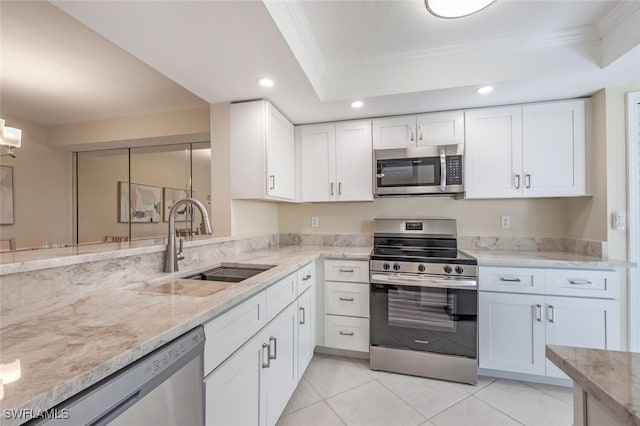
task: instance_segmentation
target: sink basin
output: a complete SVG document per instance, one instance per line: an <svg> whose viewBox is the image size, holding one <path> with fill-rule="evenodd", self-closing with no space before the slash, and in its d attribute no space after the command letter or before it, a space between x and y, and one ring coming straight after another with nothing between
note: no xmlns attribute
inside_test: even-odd
<svg viewBox="0 0 640 426"><path fill-rule="evenodd" d="M248 265L246 266L221 266L208 271L203 272L193 276L188 277L189 279L200 280L226 282L237 283L247 279L274 267L274 265Z"/></svg>

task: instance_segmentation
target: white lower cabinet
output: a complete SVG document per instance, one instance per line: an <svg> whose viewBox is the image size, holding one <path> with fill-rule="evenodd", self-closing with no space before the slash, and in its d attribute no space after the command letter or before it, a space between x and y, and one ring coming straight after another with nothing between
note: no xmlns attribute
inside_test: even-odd
<svg viewBox="0 0 640 426"><path fill-rule="evenodd" d="M594 271L542 269L535 276L544 281L535 287L538 294L527 294L512 292L495 292L496 285L491 280L483 282L482 277L490 277L498 273L503 276L521 276L527 270L518 268L481 268L479 286L479 368L558 378L569 378L545 358L545 345L549 344L613 350L620 350L620 300L611 298L575 297L579 295L589 296L593 294L617 296L619 292L619 279L615 271ZM582 277L568 280L576 282L568 288L557 286L557 276ZM593 287L607 288L594 291ZM588 281L594 285L584 285Z"/></svg>
<svg viewBox="0 0 640 426"><path fill-rule="evenodd" d="M205 374L210 373L204 378L205 400L205 425L210 426L271 426L275 425L313 356L315 345L315 264L312 262L263 291L205 325L205 331L208 345L205 349L205 367ZM239 331L239 337L233 334L232 329ZM303 289L296 298L296 289ZM285 300L291 300L286 306L282 306Z"/></svg>

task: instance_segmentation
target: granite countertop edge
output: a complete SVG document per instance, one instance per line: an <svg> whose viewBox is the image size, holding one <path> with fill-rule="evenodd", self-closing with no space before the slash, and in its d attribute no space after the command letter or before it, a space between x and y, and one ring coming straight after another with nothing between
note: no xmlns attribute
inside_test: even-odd
<svg viewBox="0 0 640 426"><path fill-rule="evenodd" d="M580 369L566 357L559 352L564 349L582 350L587 351L591 349L577 348L553 345L547 345L545 351L546 357L550 360L557 366L585 391L601 404L610 410L611 413L623 424L627 425L640 426L640 411L627 406L612 395L602 386L585 372ZM610 351L600 350L604 352L616 352Z"/></svg>

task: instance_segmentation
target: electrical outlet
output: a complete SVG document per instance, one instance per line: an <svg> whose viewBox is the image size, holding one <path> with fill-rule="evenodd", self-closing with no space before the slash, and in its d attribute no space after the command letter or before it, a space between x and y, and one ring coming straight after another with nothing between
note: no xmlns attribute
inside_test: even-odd
<svg viewBox="0 0 640 426"><path fill-rule="evenodd" d="M612 215L612 225L614 229L619 230L624 230L626 227L626 217L625 212L619 211L618 212L614 212Z"/></svg>
<svg viewBox="0 0 640 426"><path fill-rule="evenodd" d="M311 219L311 226L314 227L319 227L319 218L317 216L313 216Z"/></svg>
<svg viewBox="0 0 640 426"><path fill-rule="evenodd" d="M500 219L501 228L504 229L509 229L510 227L510 217L508 216L501 216Z"/></svg>

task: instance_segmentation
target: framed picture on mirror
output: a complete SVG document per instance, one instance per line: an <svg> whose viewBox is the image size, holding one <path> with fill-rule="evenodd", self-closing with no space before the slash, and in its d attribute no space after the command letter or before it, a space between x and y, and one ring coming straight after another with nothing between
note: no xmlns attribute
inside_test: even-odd
<svg viewBox="0 0 640 426"><path fill-rule="evenodd" d="M161 219L162 203L161 198L163 190L159 187L131 183L131 194L129 194L129 182L119 182L119 222L129 222L129 220L133 223L159 223Z"/></svg>
<svg viewBox="0 0 640 426"><path fill-rule="evenodd" d="M13 180L13 167L9 166L0 166L0 225L14 224L14 203Z"/></svg>
<svg viewBox="0 0 640 426"><path fill-rule="evenodd" d="M164 204L164 210L163 219L166 223L169 219L169 214L174 204L181 199L192 197L191 198L195 197L195 192L182 189L170 188L165 187L163 200ZM175 219L178 222L190 221L193 220L193 206L190 204L185 204L177 212Z"/></svg>

